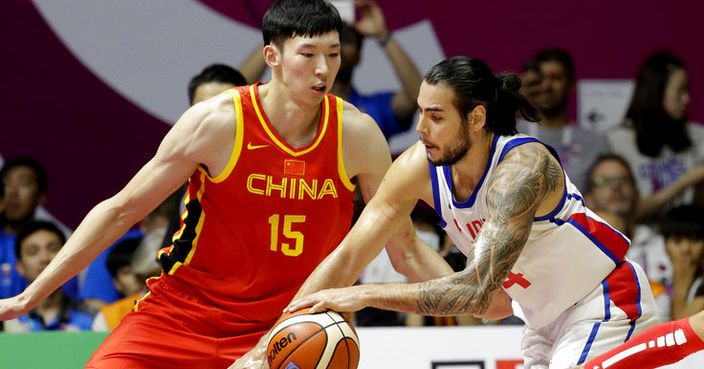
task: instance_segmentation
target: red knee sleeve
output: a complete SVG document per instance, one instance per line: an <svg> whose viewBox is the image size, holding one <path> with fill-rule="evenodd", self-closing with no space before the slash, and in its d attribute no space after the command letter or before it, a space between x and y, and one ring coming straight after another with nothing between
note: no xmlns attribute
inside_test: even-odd
<svg viewBox="0 0 704 369"><path fill-rule="evenodd" d="M693 353L704 349L704 342L695 334L687 318L679 320L661 324L645 331L618 347L598 357L588 361L584 365L584 369L626 369L637 368L642 369L655 368L680 361L687 356Z"/></svg>

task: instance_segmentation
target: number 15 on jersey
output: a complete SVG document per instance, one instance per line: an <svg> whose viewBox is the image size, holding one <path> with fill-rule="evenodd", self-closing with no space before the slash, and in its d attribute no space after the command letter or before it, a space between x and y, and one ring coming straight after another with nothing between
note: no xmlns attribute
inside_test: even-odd
<svg viewBox="0 0 704 369"><path fill-rule="evenodd" d="M268 221L270 225L270 251L277 252L280 250L284 255L293 257L298 256L303 253L304 236L302 232L294 230L296 224L305 223L306 215L286 215L274 214L269 217ZM282 236L292 241L293 245L289 242L283 242L279 243L280 231Z"/></svg>

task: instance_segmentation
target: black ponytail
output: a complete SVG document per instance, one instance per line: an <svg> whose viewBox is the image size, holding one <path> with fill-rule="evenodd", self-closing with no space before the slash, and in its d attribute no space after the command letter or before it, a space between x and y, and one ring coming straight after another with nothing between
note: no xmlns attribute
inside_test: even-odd
<svg viewBox="0 0 704 369"><path fill-rule="evenodd" d="M423 80L430 85L442 84L452 89L455 95L455 104L461 116L465 120L468 113L478 105L483 105L487 111L486 129L500 135L512 135L517 133L516 126L516 115L519 111L526 120L533 121L538 121L538 114L535 108L521 95L517 92L521 85L520 79L513 74L505 73L495 76L487 64L480 59L463 56L459 56L446 59L432 67Z"/></svg>
<svg viewBox="0 0 704 369"><path fill-rule="evenodd" d="M516 126L516 116L519 112L524 119L531 122L537 122L539 118L537 110L524 96L518 93L522 83L519 77L514 74L505 72L496 75L497 87L496 100L494 110L494 117L489 117L488 124L492 131L501 135L512 135L517 133Z"/></svg>

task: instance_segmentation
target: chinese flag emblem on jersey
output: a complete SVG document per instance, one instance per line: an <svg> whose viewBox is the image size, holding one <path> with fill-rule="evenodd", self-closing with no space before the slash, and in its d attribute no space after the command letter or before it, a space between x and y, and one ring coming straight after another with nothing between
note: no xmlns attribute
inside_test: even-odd
<svg viewBox="0 0 704 369"><path fill-rule="evenodd" d="M290 175L303 176L305 173L305 161L292 159L285 159L284 162L284 175Z"/></svg>

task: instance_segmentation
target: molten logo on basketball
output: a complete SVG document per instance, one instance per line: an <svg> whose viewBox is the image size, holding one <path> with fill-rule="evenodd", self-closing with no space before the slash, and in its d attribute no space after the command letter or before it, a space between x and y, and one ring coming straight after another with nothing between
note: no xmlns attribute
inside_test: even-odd
<svg viewBox="0 0 704 369"><path fill-rule="evenodd" d="M287 345L291 343L297 339L296 335L292 332L286 336L282 338L278 341L274 343L273 347L270 351L268 355L268 362L270 366L276 357Z"/></svg>
<svg viewBox="0 0 704 369"><path fill-rule="evenodd" d="M333 369L357 369L359 361L359 340L352 326L338 313L330 311L310 315L307 308L296 312L283 315L271 331L267 348L267 360L271 369L314 369L318 368Z"/></svg>

